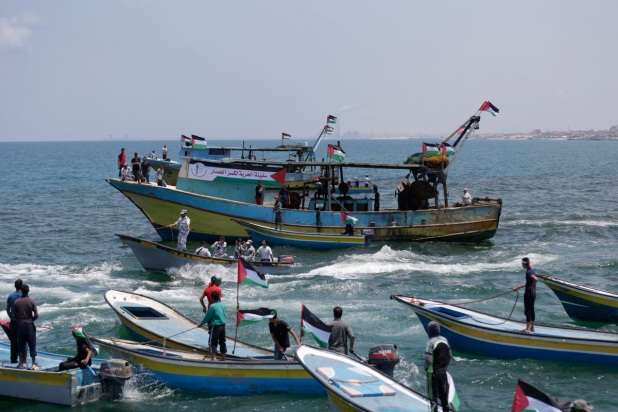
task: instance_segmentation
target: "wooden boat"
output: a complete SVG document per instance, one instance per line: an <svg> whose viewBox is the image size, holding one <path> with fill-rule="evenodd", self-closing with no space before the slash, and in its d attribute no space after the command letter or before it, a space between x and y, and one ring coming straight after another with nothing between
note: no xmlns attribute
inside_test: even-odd
<svg viewBox="0 0 618 412"><path fill-rule="evenodd" d="M238 219L231 219L243 227L248 234L251 235L254 241L259 243L263 240L267 240L269 245L285 245L290 246L323 249L348 248L352 247L367 246L371 235L358 235L350 236L343 234L333 234L298 232L287 230L275 230L272 226L261 225Z"/></svg>
<svg viewBox="0 0 618 412"><path fill-rule="evenodd" d="M399 383L392 378L366 364L339 353L305 345L301 345L296 348L296 357L300 363L326 390L333 410L349 412L348 411L376 412L383 411L411 411L426 412L431 409L430 401L423 395Z"/></svg>
<svg viewBox="0 0 618 412"><path fill-rule="evenodd" d="M225 361L212 361L209 356L190 352L159 347L113 338L105 338L93 337L93 341L112 354L126 358L135 364L140 365L152 372L156 378L170 387L198 393L226 396L248 395L268 393L323 394L323 388L296 361L274 360L271 353L270 359L260 359L237 357L230 357Z"/></svg>
<svg viewBox="0 0 618 412"><path fill-rule="evenodd" d="M447 303L407 296L395 295L390 297L402 303L415 312L426 330L429 322L433 320L441 324L441 334L447 338L452 348L465 352L491 357L509 359L528 358L532 359L591 363L609 366L618 366L618 334L580 328L554 327L535 324L535 333L524 333L525 323L502 318Z"/></svg>
<svg viewBox="0 0 618 412"><path fill-rule="evenodd" d="M538 275L540 281L550 288L556 295L570 318L577 320L597 322L603 322L618 323L618 294L613 293L577 284L549 276Z"/></svg>
<svg viewBox="0 0 618 412"><path fill-rule="evenodd" d="M40 366L40 370L22 369L17 369L17 364L10 364L10 343L0 343L0 396L25 400L44 402L69 406L74 406L91 402L97 401L103 398L114 398L114 394L121 395L123 382L132 376L131 367L126 361L114 360L112 365L111 361L93 358L91 369L74 369L58 372L58 364L67 360L66 355L37 351L36 361ZM112 389L109 370L112 366L118 371L117 382L120 386Z"/></svg>
<svg viewBox="0 0 618 412"><path fill-rule="evenodd" d="M186 265L205 264L236 265L238 259L230 258L221 258L205 257L187 252L181 252L173 248L151 241L122 234L116 234L122 241L125 245L129 246L144 269L151 271L166 271L170 269L178 269ZM267 275L290 275L290 268L294 265L293 257L289 256L276 257L274 262L260 261L255 261L251 262L259 273Z"/></svg>
<svg viewBox="0 0 618 412"><path fill-rule="evenodd" d="M208 347L209 335L207 329L198 327L198 323L165 304L152 298L129 292L114 290L108 290L104 296L107 303L116 313L122 323L133 333L136 338L147 341L170 348L194 352L204 355L211 353ZM273 356L273 351L236 340L235 349L235 354L242 357L260 358ZM234 340L228 337L228 347L234 347Z"/></svg>
<svg viewBox="0 0 618 412"><path fill-rule="evenodd" d="M313 194L308 189L290 192L291 206L282 211L283 229L295 232L341 234L344 228L341 219L342 210L352 213L357 220L356 230L374 230L374 240L419 241L431 240L452 241L478 241L492 238L497 231L502 205L501 199L475 198L472 205L463 207L458 205L449 206L446 179L448 168L453 162L452 155L450 161L412 164L305 162L294 162L297 167L316 167L325 170L324 184ZM192 222L189 240L217 240L221 234L228 237L245 237L245 230L233 218L265 226L273 222L273 202L266 196L264 205L254 204L255 183L250 179L239 179L234 182L199 179L194 171L203 169L208 165L201 160L185 158L175 187L160 187L152 185L142 185L110 178L107 182L129 198L145 215L163 240L171 240L174 233L167 228L171 216L177 216L180 209L187 209ZM399 184L398 209L375 209L374 198L367 196L333 195L336 175L341 181L344 168L390 169L398 172L406 171L416 179L411 183ZM454 138L455 142L452 146L458 150L478 126L480 119L479 111L444 141ZM245 161L234 164L250 167L287 166L286 162ZM439 192L435 187L442 188L443 202L438 199Z"/></svg>

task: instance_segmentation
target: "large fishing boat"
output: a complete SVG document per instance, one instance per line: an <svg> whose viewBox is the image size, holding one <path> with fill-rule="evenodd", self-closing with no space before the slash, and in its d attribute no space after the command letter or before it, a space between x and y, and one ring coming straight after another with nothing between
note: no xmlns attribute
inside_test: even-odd
<svg viewBox="0 0 618 412"><path fill-rule="evenodd" d="M347 216L354 215L356 231L373 230L375 240L419 241L426 240L459 241L477 241L492 238L497 231L502 205L501 199L475 198L469 205L449 204L446 177L456 155L470 136L478 129L484 105L440 144L423 144L423 152L408 159L411 163L389 164L338 162L333 159L342 159L345 155L338 145L328 145L329 162L295 162L296 167L315 167L324 170L319 186L315 192L306 187L301 190L285 193L288 200L282 211L282 229L297 232L341 234ZM215 165L200 159L184 158L177 185L164 187L138 184L109 178L108 182L122 193L143 212L164 241L177 235L167 227L172 217L177 215L180 209L187 209L192 222L189 240L217 240L221 235L246 238L246 230L234 218L261 225L268 225L274 220L273 203L255 204L254 189L258 182L275 181L281 177L276 167L285 170L286 162L269 162L254 160L236 161L231 164L222 163ZM385 169L408 172L408 180L397 183L398 209L380 209L377 195L355 198L347 193L343 171L348 168ZM336 189L341 191L340 195L333 194Z"/></svg>

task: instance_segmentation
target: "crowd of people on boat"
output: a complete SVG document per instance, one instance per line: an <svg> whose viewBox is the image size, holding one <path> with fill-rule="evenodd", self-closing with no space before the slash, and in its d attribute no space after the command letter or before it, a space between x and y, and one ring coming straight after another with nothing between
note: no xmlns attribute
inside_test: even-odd
<svg viewBox="0 0 618 412"><path fill-rule="evenodd" d="M121 151L118 155L118 167L119 173L118 177L123 181L132 181L141 184L150 184L150 180L151 166L149 160L156 159L156 155L154 149L148 157L144 156L140 157L137 152L134 153L134 157L131 159L130 166L127 162L125 148L121 148ZM166 186L164 179L165 168L161 164L155 171L155 181L158 186ZM167 149L164 145L164 152L163 159L165 160L167 153Z"/></svg>

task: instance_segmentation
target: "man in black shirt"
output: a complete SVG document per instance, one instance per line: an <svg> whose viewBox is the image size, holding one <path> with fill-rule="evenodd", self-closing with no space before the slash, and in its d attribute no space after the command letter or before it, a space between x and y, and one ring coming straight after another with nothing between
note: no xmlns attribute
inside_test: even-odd
<svg viewBox="0 0 618 412"><path fill-rule="evenodd" d="M446 338L440 336L440 326L436 321L430 321L427 328L430 339L427 344L425 356L425 369L427 373L428 387L428 395L431 400L432 406L432 412L437 410L437 401L439 397L443 412L450 412L448 400L449 387L447 373L447 369L452 357L450 346Z"/></svg>
<svg viewBox="0 0 618 412"><path fill-rule="evenodd" d="M273 340L275 344L274 353L274 360L280 360L285 358L285 351L290 345L288 333L292 334L297 344L300 345L300 341L297 335L285 321L278 319L276 312L275 312L273 317L269 321L269 329Z"/></svg>

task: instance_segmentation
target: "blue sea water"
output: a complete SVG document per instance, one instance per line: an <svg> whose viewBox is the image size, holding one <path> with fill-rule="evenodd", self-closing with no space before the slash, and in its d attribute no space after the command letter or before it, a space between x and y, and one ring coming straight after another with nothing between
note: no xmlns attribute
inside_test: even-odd
<svg viewBox="0 0 618 412"><path fill-rule="evenodd" d="M377 243L368 248L329 252L277 247L276 253L294 255L299 265L290 276L271 278L269 289L242 287L239 299L243 308L272 307L298 331L302 303L324 320L330 319L333 307L340 304L357 337L356 350L364 356L372 344L397 343L404 361L396 368L396 378L424 393L423 352L427 338L416 316L407 308L388 299L391 294L408 294L448 301L475 300L495 296L524 281L520 260L528 255L539 272L611 291L618 291L618 191L616 187L618 148L617 141L534 141L470 139L450 170L448 186L452 201L457 201L464 186L475 196L501 197L504 203L500 226L494 239L476 244L448 243ZM206 266L165 274L147 273L114 234L124 232L157 241L157 234L137 208L103 180L117 175L116 156L122 145L130 158L133 151L145 156L167 144L174 159L178 141L164 141L131 141L0 143L5 162L0 230L5 239L0 247L0 296L8 296L17 277L29 284L40 311L38 349L69 354L75 350L69 329L78 323L91 335L116 336L125 332L102 296L109 287L133 291L164 301L198 321L202 315L198 299L207 280L215 273L223 274L223 288L229 313L234 311L236 290L234 269ZM615 395L617 369L603 366L533 360L497 360L456 352L451 368L464 411L509 411L518 377L556 396L587 399L598 411L618 410ZM206 396L170 389L142 374L129 384L126 400L112 403L98 402L77 409L91 411L216 410L239 411L329 411L327 398L272 395L241 397ZM350 161L401 162L420 149L421 140L345 140L341 143ZM539 284L537 299L537 322L573 326L552 291ZM379 170L369 176L380 187L383 206L395 205L395 183L406 176L401 172ZM473 304L476 309L505 316L512 310L515 293ZM239 339L270 347L271 343L266 323L239 329ZM1 411L47 411L61 408L31 402L0 400ZM580 325L618 333L618 325ZM346 177L364 179L367 170L347 171ZM246 141L254 146L275 146L275 141ZM242 145L240 141L209 141L211 145ZM524 319L521 298L513 317ZM327 151L324 142L318 153Z"/></svg>

